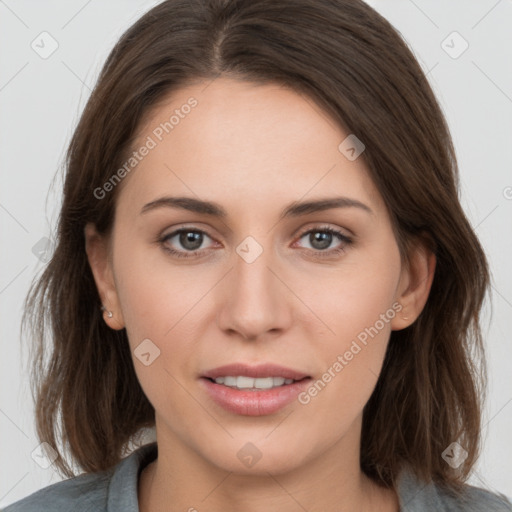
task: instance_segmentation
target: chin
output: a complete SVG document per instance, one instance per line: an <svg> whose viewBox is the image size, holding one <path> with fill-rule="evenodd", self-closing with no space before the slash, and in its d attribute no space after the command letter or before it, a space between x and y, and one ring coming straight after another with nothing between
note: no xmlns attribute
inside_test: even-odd
<svg viewBox="0 0 512 512"><path fill-rule="evenodd" d="M284 447L282 443L275 443L263 442L245 440L240 442L231 440L230 446L219 447L218 450L211 451L205 455L211 464L223 470L235 473L241 475L249 475L253 476L258 475L268 477L268 473L274 475L286 473L294 470L301 466L307 458L307 453L299 453L299 449L309 445L305 443L300 443L299 447L290 445Z"/></svg>

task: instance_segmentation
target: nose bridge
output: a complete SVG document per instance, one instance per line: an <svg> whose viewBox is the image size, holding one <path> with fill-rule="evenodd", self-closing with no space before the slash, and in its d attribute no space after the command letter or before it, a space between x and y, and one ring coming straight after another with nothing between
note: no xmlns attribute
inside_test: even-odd
<svg viewBox="0 0 512 512"><path fill-rule="evenodd" d="M236 256L234 262L234 277L235 285L242 289L247 288L247 292L258 293L269 293L269 288L273 286L270 282L271 273L269 269L273 265L272 250L269 246L270 238L267 239L265 247L252 236L247 236L236 248Z"/></svg>
<svg viewBox="0 0 512 512"><path fill-rule="evenodd" d="M284 327L288 318L288 302L285 296L285 288L274 275L276 263L273 249L267 245L271 243L272 237L266 237L266 247L253 236L247 236L235 249L233 264L233 269L228 280L228 288L220 315L220 321L222 329L231 329L237 331L247 338L255 338L270 330L278 329Z"/></svg>

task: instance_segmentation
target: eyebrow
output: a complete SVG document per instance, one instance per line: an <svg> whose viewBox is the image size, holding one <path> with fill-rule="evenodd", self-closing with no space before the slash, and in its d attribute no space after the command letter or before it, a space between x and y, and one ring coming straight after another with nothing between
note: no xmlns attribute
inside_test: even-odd
<svg viewBox="0 0 512 512"><path fill-rule="evenodd" d="M141 215L153 210L166 207L167 208L182 209L200 214L209 215L220 218L227 218L227 211L219 204L214 202L188 197L175 197L165 196L150 202L143 206L140 213ZM344 208L353 207L358 208L370 214L374 214L370 207L358 200L340 196L308 201L298 202L294 202L287 206L282 212L280 216L280 220L287 218L297 217L334 208Z"/></svg>

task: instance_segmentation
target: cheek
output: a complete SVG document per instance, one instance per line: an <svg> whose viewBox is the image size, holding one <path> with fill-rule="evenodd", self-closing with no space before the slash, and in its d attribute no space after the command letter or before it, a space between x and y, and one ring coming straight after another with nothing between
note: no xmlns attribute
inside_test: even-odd
<svg viewBox="0 0 512 512"><path fill-rule="evenodd" d="M308 302L330 328L332 339L339 342L334 344L338 348L354 338L361 332L372 326L380 319L380 315L390 310L388 314L393 315L395 311L392 307L394 303L401 270L400 255L393 238L383 237L369 247L361 248L347 253L337 267L301 277L301 292L305 298L309 292ZM380 321L378 325L383 332L383 338L389 333L389 321L383 329Z"/></svg>
<svg viewBox="0 0 512 512"><path fill-rule="evenodd" d="M126 267L119 265L119 294L135 371L142 390L157 412L179 410L184 417L175 428L183 428L182 435L186 436L189 423L197 412L194 408L194 402L183 388L183 374L190 376L194 370L189 365L194 361L195 341L198 337L192 335L191 326L194 309L190 309L199 301L201 295L196 287L186 286L185 277L175 269L171 274L168 267L166 275L160 269L134 257Z"/></svg>
<svg viewBox="0 0 512 512"><path fill-rule="evenodd" d="M119 243L114 262L116 273L116 285L127 331L132 342L152 336L163 342L182 321L190 310L213 285L213 276L209 276L206 270L200 266L178 265L169 258L163 250L140 241L136 247L132 247L129 253L123 251L122 238Z"/></svg>
<svg viewBox="0 0 512 512"><path fill-rule="evenodd" d="M191 265L187 270L171 264L163 256L153 249L149 250L143 247L133 248L129 253L124 251L121 242L114 257L116 285L136 373L143 388L150 401L157 400L165 388L169 389L176 366L180 367L192 360L194 346L191 329L194 307L211 286L206 276L202 284L197 273L193 273ZM130 254L129 258L123 255Z"/></svg>
<svg viewBox="0 0 512 512"><path fill-rule="evenodd" d="M390 244L383 247L382 251L360 256L355 263L340 268L335 279L331 279L323 295L324 299L320 300L321 294L317 293L317 305L322 305L318 315L328 320L329 327L333 331L321 346L315 349L321 357L324 371L306 393L301 401L306 407L310 406L329 410L330 425L333 432L345 429L361 413L373 390L381 370L391 330L391 321L398 313L400 306L395 300L395 293L400 274L400 256L396 246Z"/></svg>

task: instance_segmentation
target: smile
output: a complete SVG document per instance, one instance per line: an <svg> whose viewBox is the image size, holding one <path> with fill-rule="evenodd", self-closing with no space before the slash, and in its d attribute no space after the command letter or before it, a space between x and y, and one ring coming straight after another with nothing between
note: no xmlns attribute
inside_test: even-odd
<svg viewBox="0 0 512 512"><path fill-rule="evenodd" d="M215 383L236 389L259 390L271 389L277 387L292 384L295 380L282 377L271 377L255 378L244 376L223 376L213 379Z"/></svg>

